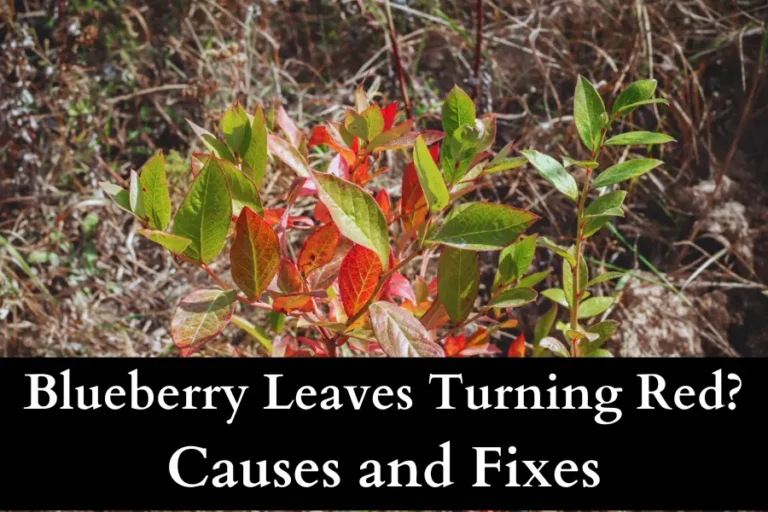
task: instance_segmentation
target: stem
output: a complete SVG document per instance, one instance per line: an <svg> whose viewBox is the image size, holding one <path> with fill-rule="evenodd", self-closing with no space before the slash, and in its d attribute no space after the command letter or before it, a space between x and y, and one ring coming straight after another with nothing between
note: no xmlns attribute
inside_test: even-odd
<svg viewBox="0 0 768 512"><path fill-rule="evenodd" d="M389 0L385 0L385 8L393 54L401 92L408 118L413 120L413 115L407 89L398 43L390 6Z"/></svg>

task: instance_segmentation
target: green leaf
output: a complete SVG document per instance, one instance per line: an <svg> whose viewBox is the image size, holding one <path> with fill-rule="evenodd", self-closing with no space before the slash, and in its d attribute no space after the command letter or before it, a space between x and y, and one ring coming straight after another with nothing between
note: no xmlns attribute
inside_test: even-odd
<svg viewBox="0 0 768 512"><path fill-rule="evenodd" d="M584 357L595 358L612 358L613 356L610 352L604 349L597 349L595 350L590 352L585 355Z"/></svg>
<svg viewBox="0 0 768 512"><path fill-rule="evenodd" d="M141 188L141 201L148 219L150 228L161 231L165 230L170 222L171 214L171 205L167 182L163 153L159 152L149 160L143 166L139 180Z"/></svg>
<svg viewBox="0 0 768 512"><path fill-rule="evenodd" d="M242 158L244 170L249 177L260 187L262 181L266 171L268 155L267 144L267 133L266 126L262 109L258 107L251 122L250 129L250 136L246 144L242 150Z"/></svg>
<svg viewBox="0 0 768 512"><path fill-rule="evenodd" d="M582 141L587 148L594 152L598 149L600 144L603 126L603 117L606 113L602 99L593 85L587 79L580 75L577 82L574 99L574 121L578 132Z"/></svg>
<svg viewBox="0 0 768 512"><path fill-rule="evenodd" d="M520 279L515 287L533 287L541 282L551 273L552 269L548 269L540 272L533 273Z"/></svg>
<svg viewBox="0 0 768 512"><path fill-rule="evenodd" d="M132 212L138 217L144 221L146 220L146 213L143 204L143 194L142 194L140 182L138 174L133 170L130 171L129 190L129 201Z"/></svg>
<svg viewBox="0 0 768 512"><path fill-rule="evenodd" d="M538 319L534 329L534 336L533 345L535 346L544 338L549 334L556 319L558 310L558 304L554 303L551 308Z"/></svg>
<svg viewBox="0 0 768 512"><path fill-rule="evenodd" d="M178 305L171 320L171 336L175 345L182 350L182 354L186 355L195 351L214 338L223 330L230 321L233 313L233 302L236 294L234 290L225 291L213 289L197 290L182 299Z"/></svg>
<svg viewBox="0 0 768 512"><path fill-rule="evenodd" d="M579 305L578 319L585 319L593 317L602 313L610 307L614 302L614 297L592 297L585 300Z"/></svg>
<svg viewBox="0 0 768 512"><path fill-rule="evenodd" d="M645 131L635 131L613 136L605 142L605 145L611 146L622 145L638 145L661 144L669 142L676 142L675 139L668 135L661 133L656 133Z"/></svg>
<svg viewBox="0 0 768 512"><path fill-rule="evenodd" d="M364 116L352 109L347 109L344 121L344 126L349 133L357 137L363 141L368 141L369 137L368 130L368 122Z"/></svg>
<svg viewBox="0 0 768 512"><path fill-rule="evenodd" d="M439 259L437 277L438 299L445 308L449 316L454 323L461 323L468 317L471 312L478 293L480 277L478 255L473 251L458 249L451 247L445 247Z"/></svg>
<svg viewBox="0 0 768 512"><path fill-rule="evenodd" d="M372 104L363 111L361 115L365 119L367 128L367 135L365 140L370 140L382 133L384 126L384 118L378 105Z"/></svg>
<svg viewBox="0 0 768 512"><path fill-rule="evenodd" d="M583 232L583 236L587 238L593 235L608 223L614 217L607 215L602 216L590 217L584 225Z"/></svg>
<svg viewBox="0 0 768 512"><path fill-rule="evenodd" d="M617 328L619 324L617 321L607 320L595 324L587 328L587 332L598 334L598 337L589 343L589 350L591 351L599 348L610 338Z"/></svg>
<svg viewBox="0 0 768 512"><path fill-rule="evenodd" d="M506 285L518 279L523 276L531 264L533 260L535 252L537 236L533 235L519 240L503 249L500 254L498 271L501 284Z"/></svg>
<svg viewBox="0 0 768 512"><path fill-rule="evenodd" d="M130 203L129 191L115 184L107 182L98 182L99 185L104 191L117 205L119 207L129 213L133 214Z"/></svg>
<svg viewBox="0 0 768 512"><path fill-rule="evenodd" d="M650 79L635 82L629 86L621 93L612 106L612 115L616 116L620 109L627 108L631 105L647 100L652 97L656 89L657 84L656 80ZM625 113L629 113L628 109Z"/></svg>
<svg viewBox="0 0 768 512"><path fill-rule="evenodd" d="M600 163L593 161L582 161L574 159L568 156L563 156L562 159L564 167L576 166L582 168L586 168L592 170L598 167Z"/></svg>
<svg viewBox="0 0 768 512"><path fill-rule="evenodd" d="M657 99L653 99L642 101L628 105L619 110L620 115L624 115L640 106L652 104L658 104L669 105L669 102L665 99L659 98L655 98Z"/></svg>
<svg viewBox="0 0 768 512"><path fill-rule="evenodd" d="M184 252L184 255L194 260L207 263L217 256L221 250L226 239L230 221L232 206L231 196L226 179L217 159L211 158L195 179L187 194L176 213L171 233L190 239L191 243Z"/></svg>
<svg viewBox="0 0 768 512"><path fill-rule="evenodd" d="M250 137L250 123L247 114L239 104L229 106L220 122L221 126L221 130L225 137L226 142L228 146L239 154L242 154L242 149Z"/></svg>
<svg viewBox="0 0 768 512"><path fill-rule="evenodd" d="M528 161L527 157L512 157L510 158L504 158L495 162L491 162L484 170L484 174L488 175L513 169L525 165Z"/></svg>
<svg viewBox="0 0 768 512"><path fill-rule="evenodd" d="M411 132L413 127L413 120L407 120L372 138L367 147L368 151L375 152L378 148L402 137Z"/></svg>
<svg viewBox="0 0 768 512"><path fill-rule="evenodd" d="M430 242L439 243L459 248L477 250L491 250L500 249L517 239L522 232L538 219L536 215L527 211L510 207L505 205L488 203L470 203L463 205L456 213L449 216L444 223L432 237Z"/></svg>
<svg viewBox="0 0 768 512"><path fill-rule="evenodd" d="M463 177L467 169L475 155L482 136L481 132L474 125L463 125L456 129L453 133L442 146L440 159L444 175L450 183L454 183Z"/></svg>
<svg viewBox="0 0 768 512"><path fill-rule="evenodd" d="M562 268L562 277L564 296L570 308L573 304L573 267L567 260L563 259ZM585 291L588 279L588 270L584 258L579 259L579 291Z"/></svg>
<svg viewBox="0 0 768 512"><path fill-rule="evenodd" d="M308 178L310 177L310 171L308 163L304 157L293 145L281 138L268 133L267 140L269 151L294 171L298 176Z"/></svg>
<svg viewBox="0 0 768 512"><path fill-rule="evenodd" d="M564 290L559 288L551 288L553 289L548 289L541 292L543 296L564 307L569 308L569 304L566 298Z"/></svg>
<svg viewBox="0 0 768 512"><path fill-rule="evenodd" d="M448 191L445 183L434 161L426 144L421 136L418 136L413 151L413 159L418 178L425 195L426 200L430 207L431 211L436 212L440 211L446 207L450 200Z"/></svg>
<svg viewBox="0 0 768 512"><path fill-rule="evenodd" d="M491 302L487 307L510 308L519 307L535 300L537 296L537 292L531 288L521 287L517 287L501 291Z"/></svg>
<svg viewBox="0 0 768 512"><path fill-rule="evenodd" d="M216 138L217 137L207 130L197 125L188 119L187 122L204 145L207 148L219 158L235 163L236 159L227 145Z"/></svg>
<svg viewBox="0 0 768 512"><path fill-rule="evenodd" d="M563 343L553 337L547 337L544 338L540 341L538 346L544 349L546 349L552 352L556 355L562 357L570 357L570 353Z"/></svg>
<svg viewBox="0 0 768 512"><path fill-rule="evenodd" d="M572 265L574 265L576 260L570 250L563 247L557 244L548 238L541 236L539 236L537 240L537 246L549 249L568 261Z"/></svg>
<svg viewBox="0 0 768 512"><path fill-rule="evenodd" d="M223 160L219 160L220 167L224 173L230 188L233 207L232 208L232 215L239 216L242 208L246 206L258 214L263 216L263 209L256 183L240 170L233 164Z"/></svg>
<svg viewBox="0 0 768 512"><path fill-rule="evenodd" d="M555 187L559 191L576 202L579 193L577 184L575 180L558 161L551 157L534 150L526 150L521 152L537 170L539 174Z"/></svg>
<svg viewBox="0 0 768 512"><path fill-rule="evenodd" d="M584 214L587 217L594 217L602 215L624 216L623 212L620 208L627 194L625 191L616 191L601 196L595 199L587 208Z"/></svg>
<svg viewBox="0 0 768 512"><path fill-rule="evenodd" d="M428 330L412 314L397 305L384 301L379 301L369 306L370 321L374 335L385 354L391 357L445 357L443 349L431 339Z"/></svg>
<svg viewBox="0 0 768 512"><path fill-rule="evenodd" d="M180 236L159 231L146 229L141 229L140 233L152 241L162 246L171 251L174 255L182 254L187 247L191 243L190 239Z"/></svg>
<svg viewBox="0 0 768 512"><path fill-rule="evenodd" d="M588 287L615 279L619 279L625 275L625 273L619 272L606 272L595 277L587 283L587 287Z"/></svg>
<svg viewBox="0 0 768 512"><path fill-rule="evenodd" d="M464 91L455 85L447 97L442 108L442 124L446 137L451 137L458 128L463 125L474 125L476 116L474 102Z"/></svg>
<svg viewBox="0 0 768 512"><path fill-rule="evenodd" d="M598 188L615 184L623 181L632 178L642 175L664 163L660 160L650 159L632 159L613 166L600 173L600 175L594 180L593 187Z"/></svg>
<svg viewBox="0 0 768 512"><path fill-rule="evenodd" d="M317 186L319 198L327 208L334 222L342 234L354 242L375 252L378 256L383 268L388 268L390 248L389 244L387 223L384 215L374 198L359 186L332 175L313 171L313 177Z"/></svg>

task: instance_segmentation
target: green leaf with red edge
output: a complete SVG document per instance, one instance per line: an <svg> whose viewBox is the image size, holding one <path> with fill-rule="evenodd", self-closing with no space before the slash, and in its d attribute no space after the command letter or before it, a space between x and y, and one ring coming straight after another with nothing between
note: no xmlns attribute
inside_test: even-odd
<svg viewBox="0 0 768 512"><path fill-rule="evenodd" d="M413 147L419 136L423 139L426 145L431 145L439 141L444 138L445 134L441 131L425 130L420 132L410 131L396 138L381 144L377 144L376 148L371 150L373 154L386 150L405 149ZM397 129L396 127L391 130Z"/></svg>
<svg viewBox="0 0 768 512"><path fill-rule="evenodd" d="M447 245L443 250L439 259L437 275L438 297L454 323L460 323L466 319L471 312L478 293L480 277L478 254L474 251L458 249Z"/></svg>
<svg viewBox="0 0 768 512"><path fill-rule="evenodd" d="M298 256L297 263L298 267L305 276L315 269L324 266L332 260L336 252L340 239L340 232L334 223L328 223L318 229L308 236L301 249Z"/></svg>
<svg viewBox="0 0 768 512"><path fill-rule="evenodd" d="M225 242L230 222L232 206L230 190L224 174L220 167L217 159L211 158L196 178L176 213L171 233L190 239L191 243L184 252L185 256L197 261L208 263L219 254Z"/></svg>
<svg viewBox="0 0 768 512"><path fill-rule="evenodd" d="M338 278L340 294L345 313L350 317L357 313L373 296L382 272L382 266L376 254L372 251L360 245L355 245L346 255L341 265Z"/></svg>
<svg viewBox="0 0 768 512"><path fill-rule="evenodd" d="M197 290L182 299L177 306L171 321L171 336L174 343L182 351L182 355L189 355L217 336L230 322L234 308L234 299L236 294L234 290L225 291L216 289L207 289L203 290Z"/></svg>
<svg viewBox="0 0 768 512"><path fill-rule="evenodd" d="M385 301L380 301L371 305L369 309L371 325L375 336L385 354L391 357L444 357L445 353L440 345L431 340L427 330L412 314L396 305Z"/></svg>
<svg viewBox="0 0 768 512"><path fill-rule="evenodd" d="M518 238L523 231L536 221L539 217L530 212L500 204L478 203L468 203L461 206L460 210L452 212L436 233L431 237L430 242L453 246L459 248L475 250L494 250L503 248Z"/></svg>
<svg viewBox="0 0 768 512"><path fill-rule="evenodd" d="M525 356L525 338L524 333L520 333L512 342L509 347L507 355L508 358L521 358Z"/></svg>
<svg viewBox="0 0 768 512"><path fill-rule="evenodd" d="M343 179L328 174L313 172L313 176L317 187L319 198L326 206L334 222L344 236L356 243L374 251L379 258L382 268L387 266L390 252L388 232L386 218L373 197L360 187Z"/></svg>
<svg viewBox="0 0 768 512"><path fill-rule="evenodd" d="M156 230L163 231L167 228L171 217L171 205L166 176L163 152L158 152L143 165L139 179L141 191L141 200L145 214L149 222L149 227Z"/></svg>
<svg viewBox="0 0 768 512"><path fill-rule="evenodd" d="M244 172L260 187L266 170L268 155L267 131L262 108L259 106L256 110L250 124L249 137L247 143L243 145L241 154Z"/></svg>
<svg viewBox="0 0 768 512"><path fill-rule="evenodd" d="M304 156L292 145L283 139L268 133L267 138L268 147L270 152L295 172L298 176L307 178L310 177L310 168Z"/></svg>
<svg viewBox="0 0 768 512"><path fill-rule="evenodd" d="M432 157L429 149L421 136L419 136L416 141L413 151L413 160L420 184L432 212L439 212L447 206L450 200L450 197L444 180Z"/></svg>
<svg viewBox="0 0 768 512"><path fill-rule="evenodd" d="M278 237L269 224L261 217L246 207L241 212L236 224L234 238L230 251L231 268L230 272L234 283L243 291L250 300L258 300L273 279L278 268L280 251Z"/></svg>
<svg viewBox="0 0 768 512"><path fill-rule="evenodd" d="M141 229L140 233L152 241L166 248L176 255L182 254L191 241L187 238L160 231L145 229Z"/></svg>
<svg viewBox="0 0 768 512"><path fill-rule="evenodd" d="M287 258L282 258L279 265L277 281L278 288L284 293L296 293L302 291L303 287L302 280L297 267L293 262L293 261Z"/></svg>

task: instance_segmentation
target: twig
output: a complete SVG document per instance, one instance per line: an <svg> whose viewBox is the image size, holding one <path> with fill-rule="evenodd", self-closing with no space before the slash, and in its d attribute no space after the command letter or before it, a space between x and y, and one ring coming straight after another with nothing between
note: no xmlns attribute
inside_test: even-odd
<svg viewBox="0 0 768 512"><path fill-rule="evenodd" d="M385 0L385 9L389 30L389 34L393 52L393 57L395 62L400 88L408 118L413 120L413 115L407 89L398 43L390 6L389 0Z"/></svg>

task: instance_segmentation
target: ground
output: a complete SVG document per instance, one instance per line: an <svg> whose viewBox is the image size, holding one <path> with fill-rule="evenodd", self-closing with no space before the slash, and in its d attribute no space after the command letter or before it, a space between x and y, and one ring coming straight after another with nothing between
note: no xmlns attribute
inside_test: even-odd
<svg viewBox="0 0 768 512"><path fill-rule="evenodd" d="M190 152L200 147L183 119L211 128L229 103L283 105L302 128L341 113L359 82L388 100L403 99L386 29L385 1L131 2L3 0L0 5L0 346L5 355L174 355L168 332L169 316L178 299L207 278L176 261L136 233L136 225L105 198L97 182L123 180L159 148L167 154L174 204L178 204L188 181ZM475 74L476 2L392 1L391 7L411 103L422 127L435 127L441 99L454 84L479 93L478 109L499 113L496 149L513 140L516 149L534 148L557 155L583 155L570 118L574 83L579 73L589 78L608 102L632 80L653 77L670 106L638 112L630 121L638 128L669 132L678 142L660 155L666 162L662 172L639 180L630 191L627 216L589 241L590 269L631 269L634 277L619 283L619 303L607 314L623 324L608 347L619 356L768 355L768 298L761 294L768 279L768 165L765 136L768 125L768 89L760 59L768 7L763 1L668 0L544 1L485 1L479 84ZM532 210L543 218L533 230L567 244L573 221L570 205L557 198L529 168L501 174L477 195ZM231 326L208 355L232 355L232 345L247 345L248 353L258 354L244 334ZM536 318L550 306L544 298L520 311L521 330L531 335ZM288 177L273 175L267 181L266 203L276 203L287 187ZM382 183L396 196L403 161L395 159ZM539 250L535 264L539 270L560 267L551 256ZM484 272L490 285L495 256L483 255ZM266 326L265 319L256 312L251 320ZM557 285L557 271L547 279Z"/></svg>

